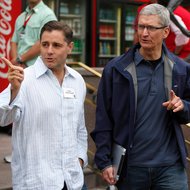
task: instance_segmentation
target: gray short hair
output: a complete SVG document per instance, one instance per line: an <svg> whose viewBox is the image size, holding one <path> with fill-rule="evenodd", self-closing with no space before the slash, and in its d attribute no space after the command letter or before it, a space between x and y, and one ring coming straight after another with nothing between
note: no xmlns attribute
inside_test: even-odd
<svg viewBox="0 0 190 190"><path fill-rule="evenodd" d="M170 22L170 14L167 8L159 4L151 4L146 6L140 11L139 15L158 15L160 19L160 24L163 26L169 26Z"/></svg>

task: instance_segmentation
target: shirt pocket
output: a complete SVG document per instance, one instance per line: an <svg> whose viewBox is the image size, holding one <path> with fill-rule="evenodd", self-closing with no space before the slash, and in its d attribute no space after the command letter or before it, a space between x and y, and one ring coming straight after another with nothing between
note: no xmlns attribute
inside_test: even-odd
<svg viewBox="0 0 190 190"><path fill-rule="evenodd" d="M41 28L40 23L33 22L29 22L27 25L26 30L25 28L25 32L26 32L29 39L33 41L35 40L36 42L39 38L40 30Z"/></svg>
<svg viewBox="0 0 190 190"><path fill-rule="evenodd" d="M63 109L67 110L64 112L67 114L67 118L72 121L76 120L76 118L78 118L79 111L80 109L80 105L79 101L75 98L64 98L63 105Z"/></svg>
<svg viewBox="0 0 190 190"><path fill-rule="evenodd" d="M16 25L16 29L13 36L13 41L15 42L19 42L21 39L22 34L25 32L23 27L23 23L19 23Z"/></svg>

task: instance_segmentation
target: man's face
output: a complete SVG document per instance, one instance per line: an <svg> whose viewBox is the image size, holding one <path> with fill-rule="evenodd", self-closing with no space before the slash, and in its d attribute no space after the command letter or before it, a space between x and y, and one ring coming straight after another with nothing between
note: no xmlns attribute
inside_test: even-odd
<svg viewBox="0 0 190 190"><path fill-rule="evenodd" d="M169 32L169 28L161 25L160 23L159 16L157 15L140 15L139 17L138 26L138 30L139 42L142 48L146 50L155 50L153 49L159 50L161 47L162 49L162 43L164 39L168 36Z"/></svg>
<svg viewBox="0 0 190 190"><path fill-rule="evenodd" d="M50 32L48 31L46 31L42 34L40 44L41 55L42 59L47 67L52 70L57 71L63 67L66 61L68 54L70 54L72 50L73 46L73 44L72 42L68 43L65 41L65 38L62 31L54 30Z"/></svg>

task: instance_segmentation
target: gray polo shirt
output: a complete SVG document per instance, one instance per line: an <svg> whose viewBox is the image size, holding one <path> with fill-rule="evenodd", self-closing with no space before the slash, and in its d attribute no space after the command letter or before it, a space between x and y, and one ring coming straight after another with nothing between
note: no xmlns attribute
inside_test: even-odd
<svg viewBox="0 0 190 190"><path fill-rule="evenodd" d="M171 122L170 113L166 108L162 106L163 102L167 101L164 86L164 62L162 56L160 59L153 62L151 61L145 61L137 49L135 56L135 60L137 76L138 85L137 106L135 128L135 132L133 144L133 147L129 156L129 166L155 167L174 164L179 158L179 151L177 146L177 142L174 134L174 130Z"/></svg>

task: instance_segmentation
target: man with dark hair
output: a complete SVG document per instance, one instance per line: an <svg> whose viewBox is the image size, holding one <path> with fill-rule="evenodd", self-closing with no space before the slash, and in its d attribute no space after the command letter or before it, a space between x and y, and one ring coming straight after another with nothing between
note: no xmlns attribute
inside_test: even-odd
<svg viewBox="0 0 190 190"><path fill-rule="evenodd" d="M0 125L3 126L13 122L12 142L13 150L11 167L12 165L13 187L14 190L28 190L32 189L39 190L81 190L84 182L84 178L82 168L87 165L87 134L84 117L84 103L86 92L86 88L85 83L81 75L71 68L66 65L67 56L72 53L73 45L72 39L73 33L70 27L57 21L50 21L43 26L40 37L40 48L41 56L36 60L35 64L25 69L19 66L15 66L11 62L4 58L1 59L9 66L8 77L10 84L0 95Z"/></svg>
<svg viewBox="0 0 190 190"><path fill-rule="evenodd" d="M11 48L10 50L12 59L11 60L12 64L17 65L24 67L24 68L33 64L36 60L40 52L40 45L39 38L41 27L46 23L52 20L57 20L57 19L54 13L48 6L44 4L42 0L27 0L28 4L24 12L21 13L16 20L14 32L11 41ZM11 155L9 155L4 158L5 162L11 162ZM12 125L10 125L10 134L12 130Z"/></svg>

